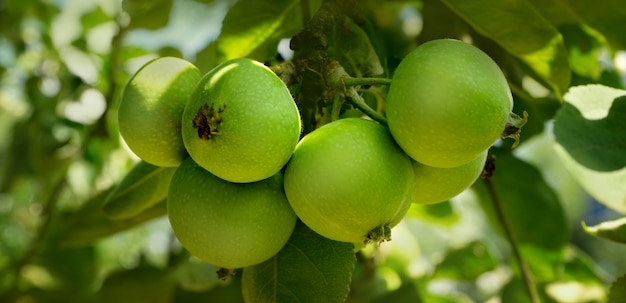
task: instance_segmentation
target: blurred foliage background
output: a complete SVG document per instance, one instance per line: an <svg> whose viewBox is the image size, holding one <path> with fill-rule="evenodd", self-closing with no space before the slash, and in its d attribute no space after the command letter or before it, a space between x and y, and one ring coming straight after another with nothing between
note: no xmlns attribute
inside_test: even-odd
<svg viewBox="0 0 626 303"><path fill-rule="evenodd" d="M303 26L298 1L276 1L287 17L263 42L241 50L240 41L231 37L244 37L246 33L222 32L222 25L245 22L229 10L248 1L222 0L157 0L153 1L85 0L0 0L0 302L242 302L238 276L225 282L217 279L214 267L189 257L174 238L161 204L134 218L114 221L103 216L98 209L105 197L138 159L124 146L117 129L118 95L129 77L144 63L159 56L183 57L197 65L203 73L228 57L247 56L272 64L291 57L287 39ZM516 223L520 233L541 234L541 241L563 243L567 250L563 260L542 250L525 252L531 267L537 273L542 295L556 302L605 302L610 283L626 273L626 246L585 234L580 227L581 221L591 225L619 217L618 213L591 198L569 173L554 152L550 121L559 106L560 93L543 78L524 68L502 49L437 0L415 1L362 1L363 8L386 54L385 66L394 66L419 42L442 37L471 37L511 75L520 76L512 88L516 98L516 113L527 109L535 119L524 130L522 143L513 154L503 152L497 156L511 183L502 199L536 198L555 202L552 209L523 208L518 210L532 219ZM394 240L377 248L369 247L359 254L348 302L376 302L408 300L430 302L514 302L523 302L524 289L516 275L508 245L492 226L481 205L486 190L479 185L448 202L428 207L413 206L406 220L394 229ZM586 21L597 29L571 21L573 13L558 1L530 1L552 20L564 38L571 69L565 72L572 80L564 86L595 83L623 89L626 79L626 58L624 38L615 35L623 34L624 19L613 20L616 27L606 30L600 15ZM555 230L541 223L561 220L568 226ZM314 8L320 1L302 1ZM299 18L289 18L295 10Z"/></svg>

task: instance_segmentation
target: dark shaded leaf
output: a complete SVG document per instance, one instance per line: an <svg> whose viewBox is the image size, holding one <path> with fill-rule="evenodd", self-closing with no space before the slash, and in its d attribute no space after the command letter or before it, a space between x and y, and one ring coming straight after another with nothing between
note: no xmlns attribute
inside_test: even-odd
<svg viewBox="0 0 626 303"><path fill-rule="evenodd" d="M597 270L597 265L591 257L573 246L570 246L566 253L566 258L563 271L559 277L562 280L568 281L566 280L585 282L592 282L600 285L604 285L606 281Z"/></svg>
<svg viewBox="0 0 626 303"><path fill-rule="evenodd" d="M555 117L554 132L557 142L579 163L590 169L598 171L612 171L620 169L626 166L626 126L626 91L622 91L624 96L613 97L620 92L614 89L598 86L575 87L566 95L567 101ZM598 111L605 111L607 104L611 104L605 116L597 115ZM582 109L576 105L585 105Z"/></svg>
<svg viewBox="0 0 626 303"><path fill-rule="evenodd" d="M527 289L525 283L522 279L518 277L514 277L510 282L505 285L501 292L501 302L529 303L533 303ZM543 290L543 285L536 285L539 292L539 298L540 302L553 302L547 299L545 293Z"/></svg>
<svg viewBox="0 0 626 303"><path fill-rule="evenodd" d="M537 8L545 18L549 20L553 25L557 27L564 24L572 24L578 22L577 17L574 12L571 8L566 2L559 0L529 0L535 8Z"/></svg>
<svg viewBox="0 0 626 303"><path fill-rule="evenodd" d="M579 25L563 25L558 28L564 38L566 47L568 50L570 65L574 73L591 79L600 80L602 72L601 60L597 60L601 55L604 45L599 41L597 36L589 33L589 30L584 28Z"/></svg>
<svg viewBox="0 0 626 303"><path fill-rule="evenodd" d="M173 297L174 291L174 280L170 278L170 272L151 266L143 264L133 269L124 271L116 272L108 276L101 288L96 294L93 302L102 303L116 302L159 303L163 303L170 302Z"/></svg>
<svg viewBox="0 0 626 303"><path fill-rule="evenodd" d="M363 77L380 75L384 73L383 68L376 52L366 32L348 17L344 16L343 18L339 18L335 24L332 37L333 41L333 51L337 53L337 57L342 65L348 73L357 77Z"/></svg>
<svg viewBox="0 0 626 303"><path fill-rule="evenodd" d="M626 275L624 275L614 281L611 286L607 303L622 303L626 302Z"/></svg>
<svg viewBox="0 0 626 303"><path fill-rule="evenodd" d="M554 192L545 182L539 171L533 166L515 157L509 153L497 153L495 162L496 170L491 181L498 196L502 210L515 239L521 245L530 245L547 251L560 252L567 245L569 233L564 211ZM492 202L487 192L486 182L478 181L474 186L480 195L480 203L494 226L497 230L502 230Z"/></svg>
<svg viewBox="0 0 626 303"><path fill-rule="evenodd" d="M370 302L375 303L405 302L418 303L424 302L420 296L415 285L411 283L405 283L397 289L384 295L377 298Z"/></svg>
<svg viewBox="0 0 626 303"><path fill-rule="evenodd" d="M175 303L203 302L210 303L244 303L244 301L241 290L241 275L238 274L233 277L225 281L219 281L218 284L205 291L192 291L180 288L176 288L175 296L172 302ZM215 278L215 271L211 272Z"/></svg>
<svg viewBox="0 0 626 303"><path fill-rule="evenodd" d="M283 249L271 259L258 265L243 269L242 284L244 296L247 302L263 303L292 302L343 302L348 294L351 277L356 260L353 250L353 244L329 240L313 232L299 221L290 239Z"/></svg>
<svg viewBox="0 0 626 303"><path fill-rule="evenodd" d="M542 79L549 84L552 89L559 97L565 92L570 83L570 71L566 50L563 43L563 39L559 32L543 17L539 11L526 0L495 1L487 0L470 1L458 0L442 0L450 9L456 13L468 23L479 33L493 40L509 52L522 60Z"/></svg>
<svg viewBox="0 0 626 303"><path fill-rule="evenodd" d="M440 278L444 279L463 280L473 281L474 280L484 273L495 269L497 265L496 261L490 253L487 246L483 243L477 242L472 242L463 247L448 252L443 261L437 265L433 278L436 279Z"/></svg>
<svg viewBox="0 0 626 303"><path fill-rule="evenodd" d="M557 143L555 147L556 152L565 167L571 175L593 198L611 208L621 212L626 212L626 172L626 168L608 172L593 170L582 164L572 156L570 151L558 143L560 135L557 138ZM614 100L625 95L626 91L600 85L591 85L572 87L564 97L568 104L573 105L586 120L595 121L605 119L608 115ZM555 123L555 131L563 131L557 129L563 124L572 122L560 117ZM575 149L580 148L576 145L578 140L575 142L571 141L567 143ZM619 136L619 134L607 134L605 135L609 137ZM624 127L618 125L613 125L619 129ZM578 151L585 154L585 150L583 149ZM566 125L566 129L572 127L571 125ZM618 154L614 154L620 159L622 159ZM600 137L606 137L602 133ZM602 138L597 138L597 140L602 140ZM583 139L581 144L585 144ZM612 166L618 166L613 163ZM590 160L597 161L600 159Z"/></svg>
<svg viewBox="0 0 626 303"><path fill-rule="evenodd" d="M43 268L55 279L56 288L71 293L77 298L83 298L92 292L93 284L97 277L98 266L96 252L93 246L87 246L75 248L64 249L60 249L54 245L48 245L45 250L35 257L32 263Z"/></svg>
<svg viewBox="0 0 626 303"><path fill-rule="evenodd" d="M626 37L623 30L626 26L626 7L622 0L606 0L601 2L596 2L585 0L565 0L569 5L584 22L604 35L610 44L617 49L626 49Z"/></svg>
<svg viewBox="0 0 626 303"><path fill-rule="evenodd" d="M217 45L215 41L210 43L203 49L199 51L196 55L196 59L194 63L198 68L201 72L203 74L207 73L216 66L218 65L218 56Z"/></svg>
<svg viewBox="0 0 626 303"><path fill-rule="evenodd" d="M445 5L439 0L424 0L421 11L423 15L423 28L418 37L421 43L431 40L445 38L453 38L460 39L462 36L467 34L469 30L467 23ZM445 26L440 25L445 24Z"/></svg>
<svg viewBox="0 0 626 303"><path fill-rule="evenodd" d="M173 4L173 0L124 0L122 3L122 9L130 15L131 20L128 26L129 29L141 28L150 29L157 29L165 26L168 22L171 9Z"/></svg>

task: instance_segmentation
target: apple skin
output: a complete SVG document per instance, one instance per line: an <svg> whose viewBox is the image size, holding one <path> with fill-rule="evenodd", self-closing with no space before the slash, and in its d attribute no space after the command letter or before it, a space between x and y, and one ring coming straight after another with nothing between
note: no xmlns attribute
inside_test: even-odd
<svg viewBox="0 0 626 303"><path fill-rule="evenodd" d="M446 201L456 196L471 186L478 178L483 170L487 157L488 151L486 150L476 158L466 163L456 167L448 168L441 168L426 166L415 161L413 163L415 190L413 202L419 204L432 204Z"/></svg>
<svg viewBox="0 0 626 303"><path fill-rule="evenodd" d="M259 181L275 174L285 165L291 156L299 139L301 127L299 111L286 86L271 70L260 63L246 58L238 58L222 63L204 76L195 88L183 114L182 121L183 142L190 155L199 165L218 177L228 181L242 183Z"/></svg>
<svg viewBox="0 0 626 303"><path fill-rule="evenodd" d="M285 196L283 188L283 177L281 173L258 182L241 184L228 182L211 174L196 164L193 159L187 158L175 172L170 184L167 201L168 218L176 236L184 247L193 255L206 262L221 267L231 269L249 266L260 263L274 256L285 244L293 231L297 219Z"/></svg>
<svg viewBox="0 0 626 303"><path fill-rule="evenodd" d="M181 132L181 120L184 108L193 89L201 77L200 71L191 63L183 59L172 57L161 57L148 62L137 71L129 80L123 90L118 112L119 132L133 153L146 162L156 166L167 167L177 167L187 155L183 142Z"/></svg>
<svg viewBox="0 0 626 303"><path fill-rule="evenodd" d="M285 170L285 191L290 204L300 219L311 229L321 235L332 240L356 243L370 242L373 231L385 226L392 228L403 218L411 204L413 192L413 172L410 158L397 146L387 128L370 120L355 118L345 118L327 124L306 135L298 144L294 153Z"/></svg>
<svg viewBox="0 0 626 303"><path fill-rule="evenodd" d="M469 44L456 40L446 39L428 41L416 48L403 59L395 71L387 94L386 116L392 135L405 152L415 160L425 165L436 167L456 167L476 158L499 138L504 129L513 105L511 93L506 79L496 63L481 50Z"/></svg>

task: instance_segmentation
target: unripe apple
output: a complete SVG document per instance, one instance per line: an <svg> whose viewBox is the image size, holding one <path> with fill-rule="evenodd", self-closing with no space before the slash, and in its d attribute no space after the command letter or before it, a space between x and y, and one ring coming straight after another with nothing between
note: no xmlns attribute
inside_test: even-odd
<svg viewBox="0 0 626 303"><path fill-rule="evenodd" d="M153 165L165 167L177 167L187 155L181 135L181 119L185 106L194 87L201 77L199 70L191 63L183 59L172 57L161 57L147 63L134 74L123 89L118 113L119 131L128 146L139 158Z"/></svg>
<svg viewBox="0 0 626 303"><path fill-rule="evenodd" d="M298 109L285 84L270 69L258 62L245 58L238 58L226 62L216 67L202 78L195 89L183 113L182 122L183 142L190 155L199 165L220 178L233 182L241 183L258 181L274 175L284 166L291 156L298 141L301 127Z"/></svg>
<svg viewBox="0 0 626 303"><path fill-rule="evenodd" d="M469 44L457 40L443 39L427 42L419 46L403 59L393 74L387 97L386 114L389 127L394 138L406 153L420 163L435 167L456 167L475 159L495 142L503 132L513 106L512 96L506 79L496 63L481 50Z"/></svg>

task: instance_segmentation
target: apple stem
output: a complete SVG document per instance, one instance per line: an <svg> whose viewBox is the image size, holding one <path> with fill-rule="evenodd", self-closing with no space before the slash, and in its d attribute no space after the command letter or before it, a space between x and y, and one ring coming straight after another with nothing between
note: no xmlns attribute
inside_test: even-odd
<svg viewBox="0 0 626 303"><path fill-rule="evenodd" d="M351 86L372 85L390 85L391 83L391 79L383 78L357 78L349 76L345 77L343 77L343 81L346 86Z"/></svg>
<svg viewBox="0 0 626 303"><path fill-rule="evenodd" d="M340 94L335 94L333 99L333 103L331 111L331 121L335 121L339 119L340 112L345 100L344 96Z"/></svg>
<svg viewBox="0 0 626 303"><path fill-rule="evenodd" d="M522 257L519 246L510 228L502 206L502 202L498 195L493 181L491 177L494 169L493 161L496 160L492 157L486 162L486 170L490 171L482 174L484 183L486 187L494 208L498 220L511 247L514 257L519 268L526 287L527 291L532 303L541 303L532 273L528 267L528 266Z"/></svg>
<svg viewBox="0 0 626 303"><path fill-rule="evenodd" d="M350 102L361 111L374 120L383 125L387 127L387 122L385 118L380 114L367 105L363 99L359 94L355 88L356 87L350 87L346 89L349 97Z"/></svg>

